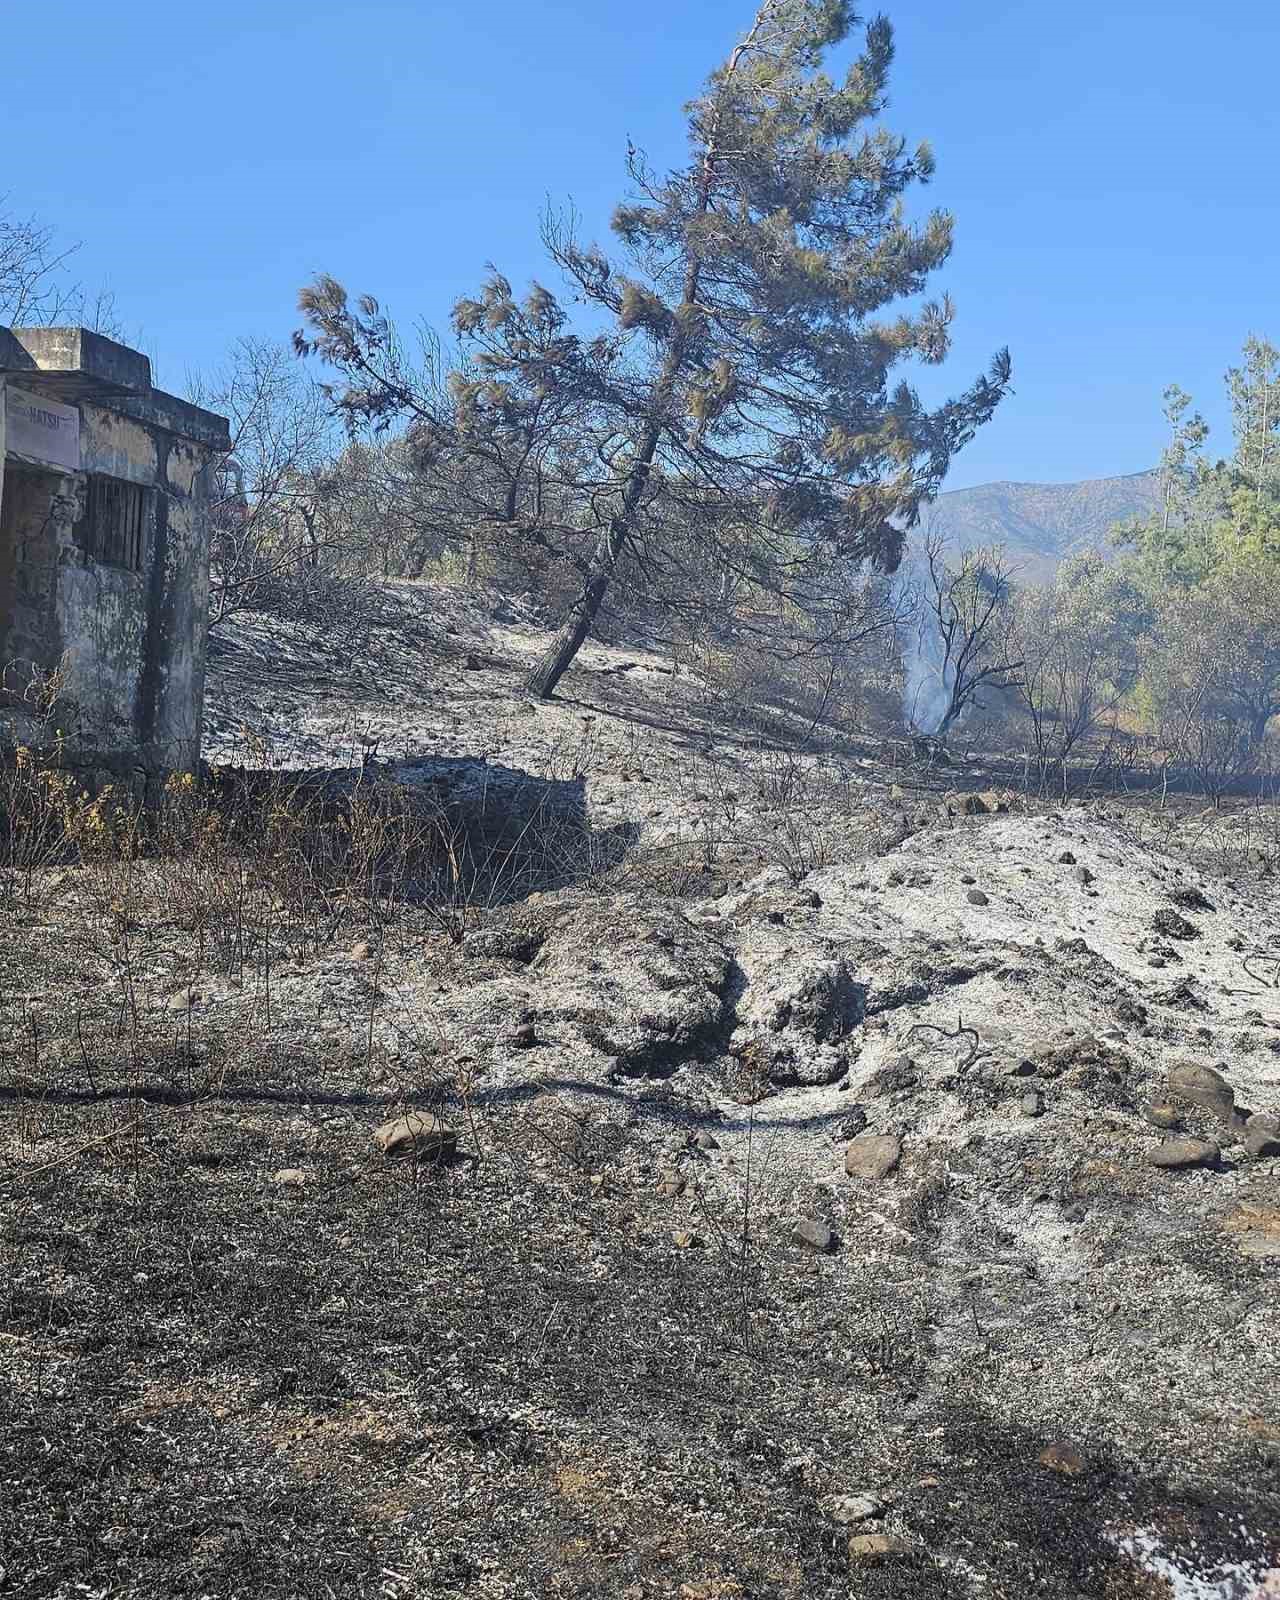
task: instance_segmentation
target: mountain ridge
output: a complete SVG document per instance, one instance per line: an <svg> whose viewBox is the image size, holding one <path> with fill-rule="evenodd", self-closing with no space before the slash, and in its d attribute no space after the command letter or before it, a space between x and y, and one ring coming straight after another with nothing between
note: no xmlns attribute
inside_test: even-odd
<svg viewBox="0 0 1280 1600"><path fill-rule="evenodd" d="M1077 551L1105 544L1111 528L1120 521L1149 515L1160 503L1159 473L1151 469L1134 473L1063 483L1041 483L1002 479L940 494L927 520L941 532L947 544L954 548L1000 543L1026 582L1047 580L1062 561Z"/></svg>

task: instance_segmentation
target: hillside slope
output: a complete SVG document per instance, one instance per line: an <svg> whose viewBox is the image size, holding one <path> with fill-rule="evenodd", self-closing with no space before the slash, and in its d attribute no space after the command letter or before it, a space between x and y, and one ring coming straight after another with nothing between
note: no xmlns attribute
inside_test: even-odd
<svg viewBox="0 0 1280 1600"><path fill-rule="evenodd" d="M325 630L242 616L221 631L209 668L206 753L280 779L259 813L201 815L181 787L169 805L191 848L38 869L0 908L0 1595L136 1600L179 1594L336 1600L1279 1600L1280 1416L1275 1320L1280 1262L1280 910L1273 888L1280 824L1274 805L1187 815L1174 803L1029 801L988 762L917 759L895 743L803 747L804 720L767 737L652 650L588 643L552 702L530 702L520 683L548 636L498 596L394 583L381 621L355 654ZM400 873L390 831L410 781L479 758L545 785L581 785L585 826L529 830L535 882L502 859L481 893L448 900L449 874L421 853ZM357 805L316 827L289 799L291 773L370 754Z"/></svg>
<svg viewBox="0 0 1280 1600"><path fill-rule="evenodd" d="M1119 521L1148 514L1159 504L1159 477L1155 471L1062 484L995 482L942 494L931 515L951 543L959 547L1001 542L1028 581L1037 581L1047 577L1062 559L1077 550L1105 543L1109 530Z"/></svg>

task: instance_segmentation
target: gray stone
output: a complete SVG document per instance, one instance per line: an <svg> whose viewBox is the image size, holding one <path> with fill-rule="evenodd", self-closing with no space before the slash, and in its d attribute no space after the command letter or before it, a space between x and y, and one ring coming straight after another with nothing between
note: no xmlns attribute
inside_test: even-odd
<svg viewBox="0 0 1280 1600"><path fill-rule="evenodd" d="M1020 1111L1024 1117L1035 1118L1043 1114L1044 1103L1042 1094L1036 1090L1030 1090L1021 1096Z"/></svg>
<svg viewBox="0 0 1280 1600"><path fill-rule="evenodd" d="M1076 1477L1085 1473L1088 1467L1087 1458L1075 1445L1067 1441L1055 1441L1044 1447L1038 1458L1041 1465L1063 1476Z"/></svg>
<svg viewBox="0 0 1280 1600"><path fill-rule="evenodd" d="M374 1132L373 1141L376 1147L389 1157L405 1156L420 1161L445 1161L457 1151L457 1134L433 1113L412 1112L404 1116L388 1120Z"/></svg>
<svg viewBox="0 0 1280 1600"><path fill-rule="evenodd" d="M1261 1159L1280 1156L1280 1133L1262 1128L1248 1132L1245 1138L1245 1153L1252 1159Z"/></svg>
<svg viewBox="0 0 1280 1600"><path fill-rule="evenodd" d="M844 1052L829 1046L795 1048L791 1045L784 1045L775 1051L769 1070L769 1081L776 1086L828 1087L844 1078L848 1071L848 1057Z"/></svg>
<svg viewBox="0 0 1280 1600"><path fill-rule="evenodd" d="M720 1148L719 1141L707 1130L698 1130L692 1136L691 1142L695 1148L704 1151L712 1151Z"/></svg>
<svg viewBox="0 0 1280 1600"><path fill-rule="evenodd" d="M892 1093L913 1087L919 1082L919 1075L914 1058L907 1054L901 1053L890 1058L876 1072L867 1084L867 1088L878 1093Z"/></svg>
<svg viewBox="0 0 1280 1600"><path fill-rule="evenodd" d="M684 1177L678 1170L670 1168L663 1171L658 1181L658 1192L665 1198L674 1199L683 1193L686 1182Z"/></svg>
<svg viewBox="0 0 1280 1600"><path fill-rule="evenodd" d="M826 1516L837 1525L847 1525L875 1519L883 1515L886 1507L883 1501L871 1494L832 1494L823 1497L819 1505Z"/></svg>
<svg viewBox="0 0 1280 1600"><path fill-rule="evenodd" d="M577 906L560 921L527 970L538 989L537 1026L560 1044L582 1045L585 1061L598 1063L597 1070L627 1077L666 1076L674 1059L696 1050L725 1019L729 956L721 944L667 903L631 896L608 902Z"/></svg>
<svg viewBox="0 0 1280 1600"><path fill-rule="evenodd" d="M848 1552L851 1562L870 1563L891 1559L899 1559L913 1555L916 1549L907 1541L894 1535L877 1533L851 1536L848 1543Z"/></svg>
<svg viewBox="0 0 1280 1600"><path fill-rule="evenodd" d="M1187 1102L1207 1110L1224 1122L1230 1122L1234 1112L1234 1092L1223 1076L1215 1069L1194 1061L1181 1061L1171 1064L1168 1075L1168 1097L1175 1102Z"/></svg>
<svg viewBox="0 0 1280 1600"><path fill-rule="evenodd" d="M792 1231L793 1242L820 1253L828 1253L832 1248L835 1239L831 1228L817 1219L803 1218L796 1222Z"/></svg>
<svg viewBox="0 0 1280 1600"><path fill-rule="evenodd" d="M1220 1149L1214 1141L1185 1137L1168 1139L1148 1151L1149 1163L1159 1168L1180 1169L1216 1165L1220 1158Z"/></svg>
<svg viewBox="0 0 1280 1600"><path fill-rule="evenodd" d="M971 904L977 906L985 906L989 904L989 898L982 890L975 888L970 888L966 894L966 900Z"/></svg>
<svg viewBox="0 0 1280 1600"><path fill-rule="evenodd" d="M1144 1106L1143 1113L1145 1120L1152 1125L1163 1130L1174 1130L1181 1126L1181 1115L1176 1107L1166 1101L1155 1101Z"/></svg>
<svg viewBox="0 0 1280 1600"><path fill-rule="evenodd" d="M273 1176L272 1182L280 1187L301 1187L305 1184L306 1178L305 1172L298 1168L285 1168L277 1171Z"/></svg>
<svg viewBox="0 0 1280 1600"><path fill-rule="evenodd" d="M888 1177L897 1168L902 1152L902 1141L894 1135L866 1135L854 1139L847 1148L845 1159L845 1170L847 1175L875 1181Z"/></svg>
<svg viewBox="0 0 1280 1600"><path fill-rule="evenodd" d="M1082 864L1075 866L1073 873L1074 880L1083 886L1089 886L1094 880L1094 875L1088 867Z"/></svg>

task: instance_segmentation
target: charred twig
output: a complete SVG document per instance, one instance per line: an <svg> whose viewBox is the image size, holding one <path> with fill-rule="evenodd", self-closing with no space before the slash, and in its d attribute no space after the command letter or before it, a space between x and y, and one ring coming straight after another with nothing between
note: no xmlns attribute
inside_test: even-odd
<svg viewBox="0 0 1280 1600"><path fill-rule="evenodd" d="M1271 957L1273 968L1270 978L1255 970L1249 963L1263 959L1260 952L1252 952L1241 959L1241 967L1247 977L1260 987L1253 989L1231 989L1226 991L1230 995L1253 996L1265 994L1280 989L1280 959Z"/></svg>
<svg viewBox="0 0 1280 1600"><path fill-rule="evenodd" d="M101 1136L87 1140L69 1152L45 1163L20 1170L14 1175L13 1187L37 1175L70 1165L85 1153L105 1145L127 1133L136 1133L141 1123L141 1117L135 1117L132 1121L122 1125Z"/></svg>
<svg viewBox="0 0 1280 1600"><path fill-rule="evenodd" d="M1280 959L1273 959L1273 969L1270 979L1265 978L1250 967L1249 961L1259 959L1255 954L1242 958L1242 970L1255 982L1263 984L1265 988L1272 989L1280 988Z"/></svg>
<svg viewBox="0 0 1280 1600"><path fill-rule="evenodd" d="M908 1041L918 1032L932 1032L947 1040L967 1039L971 1041L969 1054L957 1067L957 1073L963 1073L982 1057L991 1053L981 1048L980 1035L976 1029L964 1025L961 1017L957 1016L957 1030L951 1031L947 1030L938 1025L923 1023L915 1024L908 1032Z"/></svg>

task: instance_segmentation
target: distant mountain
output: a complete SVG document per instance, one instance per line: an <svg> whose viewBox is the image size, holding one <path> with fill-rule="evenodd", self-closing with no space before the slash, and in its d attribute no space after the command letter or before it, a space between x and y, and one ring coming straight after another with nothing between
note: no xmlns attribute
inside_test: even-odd
<svg viewBox="0 0 1280 1600"><path fill-rule="evenodd" d="M964 547L995 543L1003 544L1012 563L1018 568L1023 581L1042 581L1067 555L1092 546L1106 547L1108 532L1116 522L1149 515L1160 503L1159 475L1154 470L1135 474L1064 484L996 482L942 494L931 511L925 512L925 525L935 521L951 546Z"/></svg>

